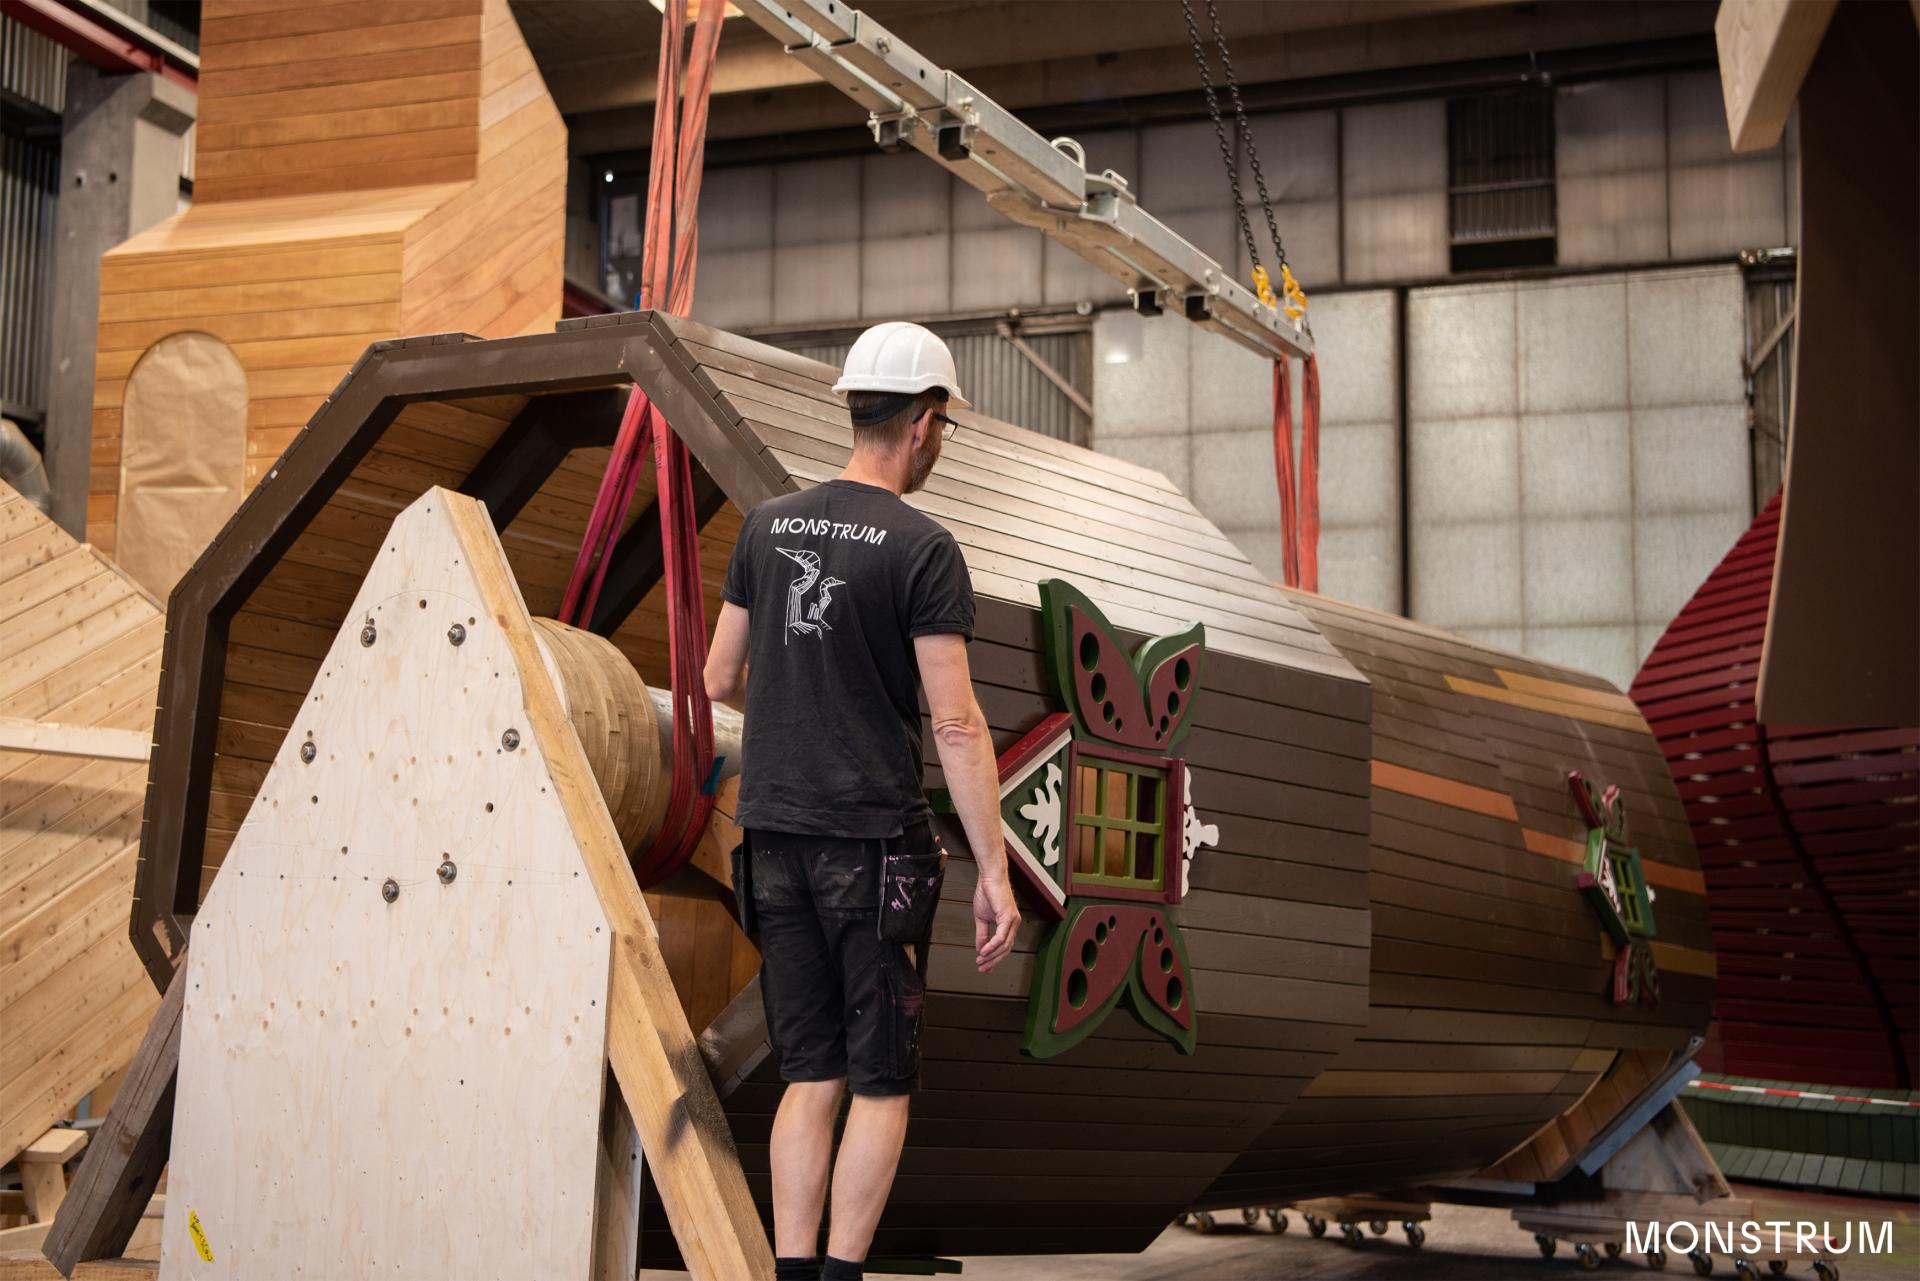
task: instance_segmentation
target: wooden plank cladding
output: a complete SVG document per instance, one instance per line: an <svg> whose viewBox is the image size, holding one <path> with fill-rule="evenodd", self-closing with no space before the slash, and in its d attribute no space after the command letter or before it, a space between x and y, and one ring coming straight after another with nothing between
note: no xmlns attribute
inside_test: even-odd
<svg viewBox="0 0 1920 1281"><path fill-rule="evenodd" d="M952 531L965 553L979 603L971 655L977 698L1002 751L1060 707L1046 664L1038 580L1069 580L1105 612L1124 648L1204 621L1208 645L1182 763L1197 816L1218 835L1195 853L1187 892L1176 907L1198 1031L1191 1054L1121 1013L1053 1059L1024 1055L1022 1036L1048 925L1032 910L1010 958L988 976L972 966L972 861L953 859L931 945L923 1084L893 1200L873 1248L884 1255L1143 1246L1183 1208L1382 1188L1480 1171L1544 1135L1598 1123L1595 1082L1624 1056L1681 1054L1705 1023L1714 966L1691 839L1657 748L1614 691L1592 677L1470 644L1427 627L1273 585L1158 473L968 413L926 488L907 500ZM636 313L567 323L550 335L377 343L338 387L181 586L157 733L174 751L148 817L135 928L151 968L170 972L178 922L240 822L396 512L435 483L493 501L517 589L536 614L556 604L590 510L626 385L638 384L687 443L695 461L708 615L744 516L764 499L831 478L847 460L851 438L827 367L686 321ZM680 1000L727 1074L725 1105L756 1200L767 1210L767 1141L780 1086L765 1050L753 951L715 902L656 892L650 901ZM1574 882L1586 863L1590 825L1566 776L1573 769L1622 798L1656 937L1629 941L1624 955L1657 961L1659 1005L1613 1003L1614 955L1601 919ZM595 623L654 685L666 683L668 648L648 477L620 541L627 605ZM671 1241L649 1232L646 1263L671 1263Z"/></svg>
<svg viewBox="0 0 1920 1281"><path fill-rule="evenodd" d="M0 1162L7 1162L126 1063L157 1000L126 937L126 907L133 879L140 814L146 790L146 762L0 750L0 1029ZM76 543L10 486L0 485L0 717L137 732L143 742L153 723L153 697L159 675L162 626L160 605L94 549Z"/></svg>
<svg viewBox="0 0 1920 1281"><path fill-rule="evenodd" d="M1697 858L1658 745L1629 699L1595 677L1483 647L1361 607L1290 589L1286 595L1373 684L1370 1006L1368 1027L1206 1194L1206 1203L1220 1206L1414 1186L1487 1170L1492 1177L1546 1181L1571 1159L1563 1149L1603 1128L1654 1071L1705 1029L1713 994L1713 955ZM1620 788L1645 881L1655 887L1656 937L1644 941L1659 970L1659 1005L1617 1004L1612 999L1613 944L1573 884L1587 857L1588 825L1565 777L1571 769Z"/></svg>
<svg viewBox="0 0 1920 1281"><path fill-rule="evenodd" d="M108 252L103 259L87 536L163 596L369 344L401 334L457 330L492 337L550 328L560 311L565 131L504 0L425 0L396 7L337 0L266 10L232 0L214 0L203 15L195 200L191 206Z"/></svg>

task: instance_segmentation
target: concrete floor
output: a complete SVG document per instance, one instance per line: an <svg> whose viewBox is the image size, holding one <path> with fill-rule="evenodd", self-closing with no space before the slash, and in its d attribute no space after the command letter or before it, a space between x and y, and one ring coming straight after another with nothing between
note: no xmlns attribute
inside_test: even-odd
<svg viewBox="0 0 1920 1281"><path fill-rule="evenodd" d="M1565 1244L1553 1260L1542 1259L1530 1234L1517 1229L1506 1210L1436 1205L1423 1249L1411 1250L1396 1223L1385 1237L1369 1236L1358 1250L1340 1243L1333 1228L1325 1239L1310 1238L1296 1213L1286 1234L1275 1235L1263 1224L1254 1231L1241 1226L1234 1215L1216 1216L1221 1226L1211 1235L1173 1226L1142 1254L976 1258L966 1260L963 1276L978 1281L1248 1281L1363 1279L1370 1281L1516 1281L1551 1278L1567 1281L1584 1275ZM1893 1222L1894 1253L1886 1257L1842 1259L1844 1281L1913 1281L1920 1273L1920 1213L1913 1204L1793 1195L1767 1189L1735 1188L1736 1195L1755 1198L1755 1219L1852 1221ZM1624 1277L1648 1272L1637 1256L1603 1264L1600 1272ZM1694 1275L1685 1259L1669 1259L1666 1273L1684 1278ZM1794 1263L1788 1276L1812 1278L1810 1261ZM1733 1277L1731 1259L1715 1259L1715 1276Z"/></svg>
<svg viewBox="0 0 1920 1281"><path fill-rule="evenodd" d="M1436 1205L1423 1249L1410 1250L1397 1223L1384 1238L1369 1236L1358 1250L1342 1245L1334 1228L1324 1239L1311 1239L1296 1212L1286 1234L1244 1228L1234 1212L1218 1216L1219 1228L1206 1236L1186 1227L1171 1227L1140 1254L1053 1256L992 1256L965 1259L962 1276L970 1281L1274 1281L1356 1279L1371 1281L1568 1281L1584 1275L1565 1244L1553 1260L1542 1259L1530 1234L1517 1229L1506 1210ZM1907 1202L1886 1202L1783 1192L1776 1189L1735 1186L1735 1195L1754 1199L1755 1220L1850 1222L1893 1223L1893 1253L1878 1257L1854 1255L1840 1259L1843 1281L1911 1281L1920 1276L1920 1206ZM1637 1255L1603 1263L1597 1275L1648 1276ZM1671 1258L1665 1275L1690 1278L1694 1275L1685 1258ZM1798 1260L1787 1274L1796 1281L1813 1277L1810 1261ZM1715 1258L1715 1277L1734 1277L1730 1258ZM686 1275L648 1270L645 1281Z"/></svg>

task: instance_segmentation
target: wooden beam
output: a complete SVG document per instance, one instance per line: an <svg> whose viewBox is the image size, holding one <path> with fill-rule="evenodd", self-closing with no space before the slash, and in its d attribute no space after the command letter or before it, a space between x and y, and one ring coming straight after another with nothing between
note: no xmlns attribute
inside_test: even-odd
<svg viewBox="0 0 1920 1281"><path fill-rule="evenodd" d="M1837 0L1723 0L1714 26L1731 140L1734 152L1762 150L1776 145L1837 5Z"/></svg>
<svg viewBox="0 0 1920 1281"><path fill-rule="evenodd" d="M562 393L532 398L459 487L460 492L485 502L496 530L505 529L572 450L612 445L629 393L624 387Z"/></svg>
<svg viewBox="0 0 1920 1281"><path fill-rule="evenodd" d="M147 732L95 726L58 724L15 717L0 717L0 750L13 750L46 754L146 762L152 746Z"/></svg>
<svg viewBox="0 0 1920 1281"><path fill-rule="evenodd" d="M661 408L700 464L740 510L795 486L783 467L722 409L714 393L696 381L686 361L672 350L675 334L648 311L562 322L555 333L481 343L468 334L447 334L373 343L277 462L272 481L256 489L178 585L171 599L155 726L153 757L129 934L157 989L164 991L186 945L182 919L196 910L205 860L205 835L225 673L227 624L409 403L500 393L546 396L638 382Z"/></svg>
<svg viewBox="0 0 1920 1281"><path fill-rule="evenodd" d="M683 1257L695 1279L771 1278L773 1258L718 1099L676 993L653 925L584 753L550 681L526 680L529 726L541 747L554 785L614 936L607 1029L608 1056L635 1124ZM530 626L511 622L525 617L517 589L481 507L448 494L447 507L481 592L483 607L502 623L521 673L543 673L545 664Z"/></svg>
<svg viewBox="0 0 1920 1281"><path fill-rule="evenodd" d="M104 1125L97 1131L56 1217L42 1251L63 1275L70 1275L85 1261L114 1258L123 1254L151 1199L169 1155L185 989L184 966L174 976L132 1060Z"/></svg>

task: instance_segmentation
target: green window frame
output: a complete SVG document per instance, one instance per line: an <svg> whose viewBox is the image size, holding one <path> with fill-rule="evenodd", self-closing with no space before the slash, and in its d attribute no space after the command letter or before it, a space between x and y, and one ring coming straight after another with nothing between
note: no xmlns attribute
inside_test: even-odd
<svg viewBox="0 0 1920 1281"><path fill-rule="evenodd" d="M1647 935L1647 922L1641 909L1646 900L1643 879L1636 851L1618 853L1610 846L1605 853L1611 864L1620 907L1621 921L1632 934Z"/></svg>
<svg viewBox="0 0 1920 1281"><path fill-rule="evenodd" d="M1087 754L1077 756L1069 863L1073 885L1159 892L1165 888L1169 770ZM1116 875L1108 870L1117 841L1122 865L1135 868L1135 874ZM1117 781L1127 789L1118 813L1114 813L1110 789ZM1151 814L1141 816L1143 781L1152 784ZM1151 874L1139 875L1143 839L1151 860ZM1087 861L1100 870L1082 870ZM1086 787L1090 773L1094 786Z"/></svg>

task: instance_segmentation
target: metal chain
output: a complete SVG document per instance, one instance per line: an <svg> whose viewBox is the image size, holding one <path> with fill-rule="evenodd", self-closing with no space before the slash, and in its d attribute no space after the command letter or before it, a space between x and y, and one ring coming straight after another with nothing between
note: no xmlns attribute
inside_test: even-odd
<svg viewBox="0 0 1920 1281"><path fill-rule="evenodd" d="M1227 45L1220 27L1215 0L1205 0L1213 36L1216 43L1234 108L1239 135L1244 142L1271 237L1274 244L1278 267L1286 267L1287 259L1255 144L1232 67ZM1188 24L1197 48L1199 38L1188 8ZM1240 196L1236 173L1234 176L1234 192L1237 204ZM1241 217L1243 228L1247 222L1243 207ZM1216 128L1220 123L1217 109L1215 115ZM1212 92L1209 86L1208 98L1212 105ZM1256 267L1259 261L1256 253L1253 260Z"/></svg>
<svg viewBox="0 0 1920 1281"><path fill-rule="evenodd" d="M1229 144L1213 85L1201 35L1189 0L1181 0L1192 49L1233 196L1234 205L1254 270L1260 268L1260 258L1242 195L1233 151ZM1213 16L1213 1L1207 0L1209 15ZM1244 113L1242 113L1240 129L1245 137ZM1214 26L1217 39L1218 27L1216 18ZM1234 90L1237 105L1239 92ZM1225 49L1221 44L1223 62ZM1229 63L1229 80L1231 84L1231 72Z"/></svg>

